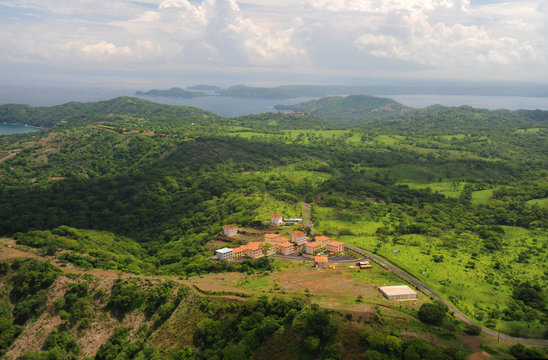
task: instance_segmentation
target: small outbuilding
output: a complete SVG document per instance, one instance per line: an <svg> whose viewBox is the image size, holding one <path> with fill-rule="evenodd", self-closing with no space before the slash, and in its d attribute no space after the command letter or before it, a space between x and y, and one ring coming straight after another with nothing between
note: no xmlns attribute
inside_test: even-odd
<svg viewBox="0 0 548 360"><path fill-rule="evenodd" d="M304 222L302 218L285 218L283 221L288 225L292 225Z"/></svg>
<svg viewBox="0 0 548 360"><path fill-rule="evenodd" d="M399 285L397 286L388 286L380 287L379 290L384 297L389 300L400 300L417 299L418 296L416 292L412 290L409 286L405 285Z"/></svg>
<svg viewBox="0 0 548 360"><path fill-rule="evenodd" d="M316 269L317 268L327 268L328 266L328 257L326 256L315 256L314 260Z"/></svg>

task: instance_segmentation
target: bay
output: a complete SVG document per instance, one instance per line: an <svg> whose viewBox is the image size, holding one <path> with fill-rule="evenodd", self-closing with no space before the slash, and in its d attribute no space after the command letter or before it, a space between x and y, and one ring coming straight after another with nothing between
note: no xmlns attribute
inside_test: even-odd
<svg viewBox="0 0 548 360"><path fill-rule="evenodd" d="M25 133L37 131L41 130L42 129L26 125L12 124L1 124L0 122L0 135L5 135L21 133Z"/></svg>

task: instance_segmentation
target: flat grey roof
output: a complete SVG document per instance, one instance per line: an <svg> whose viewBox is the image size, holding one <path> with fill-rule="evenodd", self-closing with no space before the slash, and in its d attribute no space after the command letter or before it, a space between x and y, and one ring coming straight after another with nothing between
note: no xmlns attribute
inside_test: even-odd
<svg viewBox="0 0 548 360"><path fill-rule="evenodd" d="M216 250L217 253L225 254L226 253L232 252L232 249L230 248L225 248L227 247L220 249Z"/></svg>
<svg viewBox="0 0 548 360"><path fill-rule="evenodd" d="M379 289L383 292L388 296L406 295L411 294L415 294L416 296L416 292L412 290L409 286L405 285L400 285L396 286L390 286L380 287Z"/></svg>

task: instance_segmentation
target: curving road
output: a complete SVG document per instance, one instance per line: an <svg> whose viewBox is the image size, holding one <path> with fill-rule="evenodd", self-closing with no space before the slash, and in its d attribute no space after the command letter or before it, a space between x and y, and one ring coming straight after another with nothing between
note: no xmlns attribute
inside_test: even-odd
<svg viewBox="0 0 548 360"><path fill-rule="evenodd" d="M448 306L449 310L452 311L457 318L468 324L479 326L474 322L464 315L453 306L428 287L416 279L409 275L377 256L356 247L346 244L345 247L371 259L380 265L388 269L434 298L441 301ZM517 338L502 334L496 332L487 328L481 327L482 332L489 335L494 336L506 341L532 345L548 346L548 340L538 339Z"/></svg>

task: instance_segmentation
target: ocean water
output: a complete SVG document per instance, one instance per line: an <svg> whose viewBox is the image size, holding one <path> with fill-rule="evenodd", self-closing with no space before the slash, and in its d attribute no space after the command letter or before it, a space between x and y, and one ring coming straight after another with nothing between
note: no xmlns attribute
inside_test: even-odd
<svg viewBox="0 0 548 360"><path fill-rule="evenodd" d="M21 133L25 133L37 131L42 129L24 125L2 124L0 122L0 135L5 135Z"/></svg>

